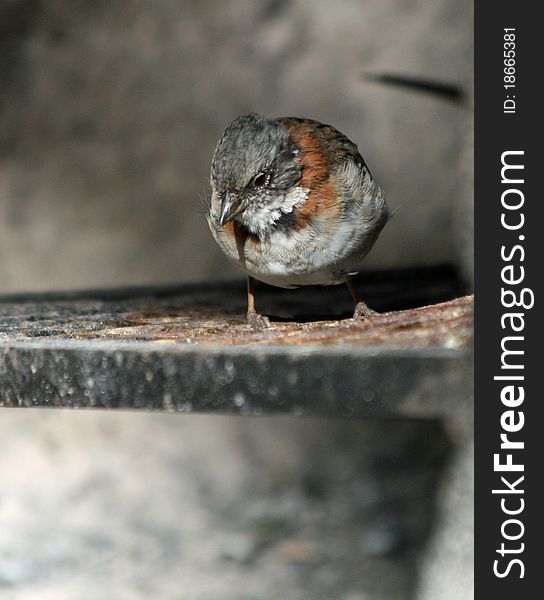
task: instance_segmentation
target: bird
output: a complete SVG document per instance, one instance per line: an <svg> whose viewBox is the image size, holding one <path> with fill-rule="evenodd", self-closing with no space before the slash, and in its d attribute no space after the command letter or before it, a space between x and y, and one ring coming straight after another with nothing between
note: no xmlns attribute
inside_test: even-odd
<svg viewBox="0 0 544 600"><path fill-rule="evenodd" d="M269 318L256 311L254 279L283 289L309 285L331 285L346 284L355 302L354 318L368 318L375 314L357 293L351 279L360 272L363 260L374 244L391 215L382 189L374 179L356 144L334 127L309 118L291 117L267 118L255 113L236 117L227 125L213 153L210 176L211 194L206 217L213 236L228 259L240 267L247 275L247 322L258 329L272 327Z"/></svg>

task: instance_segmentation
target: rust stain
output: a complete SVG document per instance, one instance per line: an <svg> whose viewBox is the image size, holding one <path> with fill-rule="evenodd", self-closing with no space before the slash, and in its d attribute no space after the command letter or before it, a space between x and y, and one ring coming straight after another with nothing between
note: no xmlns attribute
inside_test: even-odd
<svg viewBox="0 0 544 600"><path fill-rule="evenodd" d="M150 307L149 311L123 313L118 320L100 329L82 332L72 337L87 339L135 340L174 344L255 345L298 345L345 346L407 348L438 347L454 348L463 346L469 341L472 331L473 296L464 296L450 301L414 309L381 313L369 319L360 320L348 319L301 323L292 321L272 323L274 328L260 331L252 330L239 313L234 314L209 307L196 308Z"/></svg>

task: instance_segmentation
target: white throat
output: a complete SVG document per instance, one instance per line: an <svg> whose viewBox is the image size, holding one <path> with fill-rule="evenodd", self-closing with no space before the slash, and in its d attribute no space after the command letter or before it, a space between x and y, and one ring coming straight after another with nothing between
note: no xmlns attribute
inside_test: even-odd
<svg viewBox="0 0 544 600"><path fill-rule="evenodd" d="M259 236L268 233L270 229L283 215L292 213L295 208L303 204L308 199L310 189L298 186L291 190L288 194L279 197L271 202L246 209L241 215L241 220L247 229L252 233Z"/></svg>

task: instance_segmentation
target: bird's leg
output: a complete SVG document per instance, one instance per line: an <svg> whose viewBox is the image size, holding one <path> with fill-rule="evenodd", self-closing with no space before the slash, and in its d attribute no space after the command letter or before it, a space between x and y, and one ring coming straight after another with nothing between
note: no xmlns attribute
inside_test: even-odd
<svg viewBox="0 0 544 600"><path fill-rule="evenodd" d="M351 280L347 280L346 284L355 303L355 307L353 315L353 318L357 319L364 318L369 318L379 313L370 308L368 306L362 299L357 292Z"/></svg>
<svg viewBox="0 0 544 600"><path fill-rule="evenodd" d="M248 275L247 280L247 321L251 327L258 329L270 328L271 326L270 320L266 316L258 314L255 309L254 279Z"/></svg>

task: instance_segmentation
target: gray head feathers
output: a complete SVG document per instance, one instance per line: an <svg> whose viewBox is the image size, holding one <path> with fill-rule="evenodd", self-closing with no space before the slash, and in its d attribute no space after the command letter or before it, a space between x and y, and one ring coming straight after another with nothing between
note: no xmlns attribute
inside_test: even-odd
<svg viewBox="0 0 544 600"><path fill-rule="evenodd" d="M219 191L229 191L239 193L250 192L252 187L263 188L286 190L298 181L300 174L300 166L296 158L295 148L291 145L289 132L276 121L264 118L255 113L236 118L228 125L216 148L212 162L211 177L214 188Z"/></svg>

